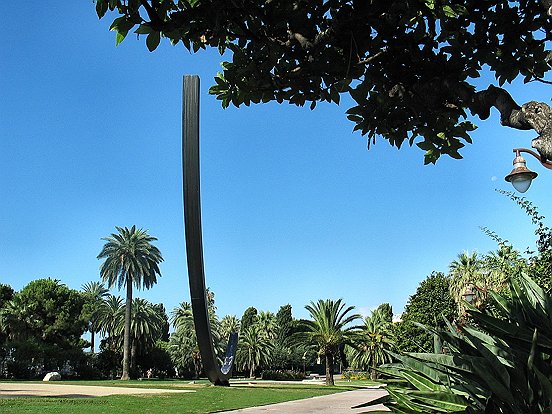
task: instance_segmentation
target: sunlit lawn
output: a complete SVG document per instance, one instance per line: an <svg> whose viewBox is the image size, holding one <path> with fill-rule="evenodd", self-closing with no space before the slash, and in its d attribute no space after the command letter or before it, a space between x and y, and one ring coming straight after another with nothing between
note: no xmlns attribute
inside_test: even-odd
<svg viewBox="0 0 552 414"><path fill-rule="evenodd" d="M242 384L229 387L217 387L211 386L205 381L190 385L188 381L131 381L123 383L119 381L61 381L60 384L97 385L106 386L123 386L195 390L192 393L148 395L127 395L87 398L26 397L0 399L0 413L17 414L21 413L58 414L97 414L101 413L112 414L145 413L168 414L207 413L268 404L329 394L354 389L355 382L345 384L334 387L327 387L319 385L299 383L295 384L276 384L268 382L259 382L254 385Z"/></svg>

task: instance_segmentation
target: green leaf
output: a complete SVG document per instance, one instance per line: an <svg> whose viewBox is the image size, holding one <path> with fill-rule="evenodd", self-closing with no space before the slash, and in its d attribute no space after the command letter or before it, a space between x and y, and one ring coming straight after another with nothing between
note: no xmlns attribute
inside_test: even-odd
<svg viewBox="0 0 552 414"><path fill-rule="evenodd" d="M456 12L451 6L445 5L442 9L446 17L458 17L458 15Z"/></svg>
<svg viewBox="0 0 552 414"><path fill-rule="evenodd" d="M449 412L464 412L469 405L465 399L450 392L442 392L422 393L417 392L410 394L414 397L427 404L437 408L441 408Z"/></svg>
<svg viewBox="0 0 552 414"><path fill-rule="evenodd" d="M416 388L421 391L444 391L446 388L437 384L436 384L427 378L411 371L405 371L401 373L404 378Z"/></svg>
<svg viewBox="0 0 552 414"><path fill-rule="evenodd" d="M104 16L108 9L108 2L105 0L96 0L96 12L98 16L100 19Z"/></svg>
<svg viewBox="0 0 552 414"><path fill-rule="evenodd" d="M152 52L157 48L160 42L160 32L156 31L149 33L146 39L146 44L149 51Z"/></svg>
<svg viewBox="0 0 552 414"><path fill-rule="evenodd" d="M150 25L146 24L140 24L140 26L134 32L134 33L139 34L148 34L152 32L153 30Z"/></svg>

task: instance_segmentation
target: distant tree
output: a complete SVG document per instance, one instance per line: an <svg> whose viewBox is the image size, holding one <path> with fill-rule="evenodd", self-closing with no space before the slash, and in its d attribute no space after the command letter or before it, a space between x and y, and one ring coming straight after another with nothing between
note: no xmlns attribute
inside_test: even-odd
<svg viewBox="0 0 552 414"><path fill-rule="evenodd" d="M180 376L184 376L188 373L193 373L193 378L199 378L202 371L202 365L201 356L194 330L188 331L181 327L171 334L169 341L168 350L172 362L176 368Z"/></svg>
<svg viewBox="0 0 552 414"><path fill-rule="evenodd" d="M120 288L126 286L125 324L124 329L123 362L123 369L121 380L129 380L131 312L133 291L133 285L138 289L144 288L149 289L157 282L157 276L161 276L158 264L164 260L158 248L151 244L156 238L151 236L144 230L133 227L116 227L118 233L112 233L110 237L103 238L106 242L98 256L98 259L105 259L100 270L100 275L110 288L116 285Z"/></svg>
<svg viewBox="0 0 552 414"><path fill-rule="evenodd" d="M173 309L171 312L170 322L176 330L180 327L188 327L193 330L193 317L191 304L185 301L180 303L178 307Z"/></svg>
<svg viewBox="0 0 552 414"><path fill-rule="evenodd" d="M227 341L229 337L232 332L240 332L240 322L235 315L225 315L222 319L220 324L221 338L223 341Z"/></svg>
<svg viewBox="0 0 552 414"><path fill-rule="evenodd" d="M241 332L245 331L248 328L254 324L256 320L258 312L256 308L252 307L248 307L244 312L240 322Z"/></svg>
<svg viewBox="0 0 552 414"><path fill-rule="evenodd" d="M273 347L271 340L268 337L265 332L262 331L260 325L254 324L242 331L239 340L236 357L238 366L242 369L249 369L249 377L254 378L257 369L267 365L269 361Z"/></svg>
<svg viewBox="0 0 552 414"><path fill-rule="evenodd" d="M449 321L455 320L457 316L457 311L456 304L450 293L450 278L440 272L433 272L423 281L419 285L414 295L410 296L409 300L401 317L402 321L395 325L394 334L397 347L401 352L431 352L434 348L434 343L433 336L421 328L415 325L416 322L431 327L443 327L446 325L443 318Z"/></svg>
<svg viewBox="0 0 552 414"><path fill-rule="evenodd" d="M391 362L391 358L387 351L391 350L394 346L392 322L389 316L392 315L392 310L389 304L386 303L381 305L368 316L364 319L364 323L356 334L353 347L349 347L351 358L351 364L354 369L370 370L371 379L375 380L377 377L377 367L387 362Z"/></svg>
<svg viewBox="0 0 552 414"><path fill-rule="evenodd" d="M287 304L280 307L275 317L276 330L276 334L277 342L282 343L289 337L291 333L293 328L293 324L292 309L291 305Z"/></svg>
<svg viewBox="0 0 552 414"><path fill-rule="evenodd" d="M388 303L384 303L380 305L379 305L377 309L373 312L372 311L372 315L375 313L379 314L381 318L384 321L391 323L393 319L393 311L392 306Z"/></svg>
<svg viewBox="0 0 552 414"><path fill-rule="evenodd" d="M368 136L369 144L379 135L398 148L405 143L416 145L425 152L425 163L435 162L442 153L460 159L459 150L472 140L470 133L477 127L467 120L468 112L482 120L488 119L493 107L500 111L500 125L522 130L535 129L540 139L533 143L545 157L552 160L552 155L538 144L552 140L552 110L546 103L530 101L519 105L503 86L516 80L549 82L543 77L551 70L549 46L552 23L550 1L453 0L445 1L298 1L236 2L218 1L96 0L96 10L100 19L111 9L115 17L111 27L119 44L130 31L142 35L149 51L155 50L163 38L175 45L181 42L190 52L213 47L228 59L210 91L226 107L273 101L314 108L321 101L340 103L343 93L355 101L347 113L355 128ZM482 79L485 72L496 82Z"/></svg>
<svg viewBox="0 0 552 414"><path fill-rule="evenodd" d="M0 283L0 309L2 309L6 304L8 302L13 299L15 292L13 288L9 285Z"/></svg>
<svg viewBox="0 0 552 414"><path fill-rule="evenodd" d="M535 227L536 245L536 251L531 250L527 252L530 254L526 270L531 278L549 294L552 290L552 229L545 224L545 216L540 213L538 208L530 201L511 192L499 190L498 192L508 197L518 205L527 215Z"/></svg>
<svg viewBox="0 0 552 414"><path fill-rule="evenodd" d="M137 298L133 298L130 334L131 353L130 362L130 372L132 372L134 377L138 376L136 361L139 354L143 355L148 353L153 349L156 342L162 339L164 333L165 315L164 310L162 312L160 307L152 304L145 299ZM124 325L119 325L119 330L124 331Z"/></svg>
<svg viewBox="0 0 552 414"><path fill-rule="evenodd" d="M82 294L53 279L39 279L31 282L20 291L16 293L13 299L5 305L2 311L8 334L9 347L13 350L12 355L20 369L17 375L26 376L38 376L45 370L61 369L69 361L73 366L77 365L83 357L82 349L84 342L81 337L86 327L86 321L81 317L85 300Z"/></svg>
<svg viewBox="0 0 552 414"><path fill-rule="evenodd" d="M109 295L100 303L98 310L98 326L101 332L103 333L110 345L111 350L115 350L118 341L117 337L119 333L117 327L121 325L121 320L124 320L124 310L125 312L123 301L119 296Z"/></svg>
<svg viewBox="0 0 552 414"><path fill-rule="evenodd" d="M275 316L272 312L268 311L261 311L257 316L255 323L259 328L261 333L267 336L268 339L273 340L276 338L276 332L277 328Z"/></svg>
<svg viewBox="0 0 552 414"><path fill-rule="evenodd" d="M449 269L451 277L450 288L451 294L458 306L459 310L459 314L462 314L464 309L463 300L463 296L468 288L469 287L473 289L475 294L479 292L475 289L476 284L481 284L485 276L484 270L482 266L482 262L477 252L470 253L466 251L459 254L457 260L455 260L449 265ZM479 302L482 298L477 298Z"/></svg>
<svg viewBox="0 0 552 414"><path fill-rule="evenodd" d="M88 321L88 329L91 335L90 348L91 352L95 353L95 335L98 329L98 311L103 299L108 296L109 292L102 283L95 281L84 284L81 288L85 298L85 303L83 311Z"/></svg>
<svg viewBox="0 0 552 414"><path fill-rule="evenodd" d="M309 312L312 319L307 321L306 334L311 343L315 343L319 349L319 355L325 357L326 371L326 385L334 385L333 371L333 367L336 357L340 355L340 349L347 344L352 344L355 326L350 325L355 321L360 318L360 315L349 313L355 310L353 306L346 307L345 303L340 299L336 300L327 299L311 303L305 307Z"/></svg>
<svg viewBox="0 0 552 414"><path fill-rule="evenodd" d="M170 335L169 333L170 329L170 325L169 320L164 304L161 303L157 304L152 304L158 314L162 317L162 324L160 330L160 337L155 341L159 340L164 342L168 342Z"/></svg>

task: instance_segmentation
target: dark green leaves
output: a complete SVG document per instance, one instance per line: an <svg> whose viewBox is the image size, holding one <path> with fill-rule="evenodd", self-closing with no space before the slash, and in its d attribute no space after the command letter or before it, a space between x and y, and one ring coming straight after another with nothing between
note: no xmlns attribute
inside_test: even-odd
<svg viewBox="0 0 552 414"><path fill-rule="evenodd" d="M471 143L470 133L475 127L466 121L466 109L484 116L496 102L485 102L481 111L473 111L475 87L471 80L479 77L483 68L488 68L502 86L521 76L525 82L545 76L550 70L546 33L552 33L552 22L539 2L428 0L416 2L371 2L369 7L363 2L296 2L274 1L260 2L181 0L176 1L96 0L96 12L101 19L110 9L119 14L111 28L117 32L116 44L120 43L134 25L139 25L135 33L147 35L145 41L148 50L154 51L164 37L174 45L181 41L188 50L195 52L208 47L214 47L230 61L224 67L224 81L210 88L225 107L272 101L289 103L300 106L307 104L313 109L320 100L340 105L344 94L349 94L357 104L347 111L348 118L355 123L354 130L368 137L369 144L375 136L381 136L399 149L405 141L425 151L425 163L435 163L442 154L458 159L462 158L460 151L466 143Z"/></svg>
<svg viewBox="0 0 552 414"><path fill-rule="evenodd" d="M393 355L398 362L383 367L381 372L402 382L387 388L392 400L384 404L396 412L415 413L469 412L473 413L486 412L510 414L550 412L552 397L552 349L550 341L552 308L548 305L552 299L527 276L521 275L511 280L509 294L502 296L493 293L494 301L500 298L496 313L492 302L486 310L469 309L473 326L449 325L448 329L435 331L447 349L447 353L414 353L406 355Z"/></svg>
<svg viewBox="0 0 552 414"><path fill-rule="evenodd" d="M152 52L157 48L160 42L160 32L155 31L148 34L146 40L146 44L149 51Z"/></svg>

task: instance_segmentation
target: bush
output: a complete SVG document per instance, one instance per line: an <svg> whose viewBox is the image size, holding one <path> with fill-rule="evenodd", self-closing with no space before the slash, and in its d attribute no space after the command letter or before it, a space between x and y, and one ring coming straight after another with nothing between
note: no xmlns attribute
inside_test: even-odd
<svg viewBox="0 0 552 414"><path fill-rule="evenodd" d="M296 380L301 380L305 378L305 374L301 371L287 370L264 370L261 375L261 379L266 380L275 380L279 381Z"/></svg>
<svg viewBox="0 0 552 414"><path fill-rule="evenodd" d="M370 378L370 372L366 371L345 370L342 374L342 379L347 380L369 380Z"/></svg>
<svg viewBox="0 0 552 414"><path fill-rule="evenodd" d="M400 381L386 387L390 395L369 404L383 403L394 412L409 413L494 413L509 414L532 413L550 413L552 398L552 296L546 293L526 275L510 279L508 294L501 295L490 291L493 306L480 310L473 307L468 308L470 319L467 325L448 325L446 329L432 331L440 338L443 345L442 353L414 353L394 355L399 362L380 367L381 371Z"/></svg>

